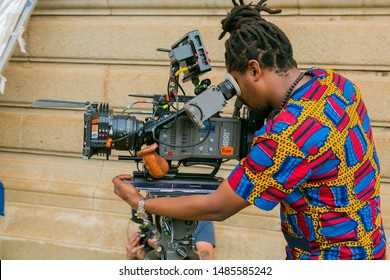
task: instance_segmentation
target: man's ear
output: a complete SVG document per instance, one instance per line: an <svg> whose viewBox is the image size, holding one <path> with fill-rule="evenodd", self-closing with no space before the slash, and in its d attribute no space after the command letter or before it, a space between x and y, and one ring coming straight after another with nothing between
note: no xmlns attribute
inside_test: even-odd
<svg viewBox="0 0 390 280"><path fill-rule="evenodd" d="M256 60L253 59L248 62L248 67L247 71L249 71L249 74L257 79L261 74L261 69L259 64L257 60Z"/></svg>

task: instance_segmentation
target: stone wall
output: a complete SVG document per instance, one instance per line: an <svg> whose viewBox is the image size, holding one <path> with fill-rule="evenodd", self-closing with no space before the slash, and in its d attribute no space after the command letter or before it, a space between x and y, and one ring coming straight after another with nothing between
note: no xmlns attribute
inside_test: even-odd
<svg viewBox="0 0 390 280"><path fill-rule="evenodd" d="M132 172L136 166L130 162L96 159L85 161L81 159L83 135L83 109L30 108L30 104L37 99L108 102L117 112L135 100L126 96L131 93L151 94L164 92L168 76L169 61L166 53L155 52L158 47L168 48L188 31L199 29L212 61L213 69L207 76L216 84L224 74L224 45L217 38L221 31L220 21L231 7L230 1L189 1L53 0L40 0L32 16L24 36L27 44L28 55L15 52L3 75L8 79L5 94L0 96L0 177L6 188L5 217L0 217L0 259L125 259L124 248L127 232L136 230L136 225L129 223L130 208L113 194L111 180L116 174ZM266 17L271 21L279 25L289 36L295 49L295 56L302 70L315 64L330 67L351 78L362 90L372 120L373 130L382 168L382 204L385 227L390 237L390 105L390 57L387 51L390 41L390 3L385 0L310 1L306 0L269 0L268 7L284 9L282 15ZM225 221L216 223L217 244L216 259L284 259L284 242L280 232L278 209L266 212L250 207ZM218 175L226 176L234 163L223 165ZM191 85L184 85L190 91Z"/></svg>

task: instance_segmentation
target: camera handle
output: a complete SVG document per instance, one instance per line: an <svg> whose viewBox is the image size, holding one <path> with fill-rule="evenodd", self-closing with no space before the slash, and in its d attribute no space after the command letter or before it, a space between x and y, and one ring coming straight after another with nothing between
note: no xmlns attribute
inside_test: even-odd
<svg viewBox="0 0 390 280"><path fill-rule="evenodd" d="M169 165L167 161L162 157L155 152L155 151L158 147L158 143L154 143L137 152L137 156L143 158L145 167L149 172L150 175L154 178L161 178L165 176L168 172L169 170Z"/></svg>

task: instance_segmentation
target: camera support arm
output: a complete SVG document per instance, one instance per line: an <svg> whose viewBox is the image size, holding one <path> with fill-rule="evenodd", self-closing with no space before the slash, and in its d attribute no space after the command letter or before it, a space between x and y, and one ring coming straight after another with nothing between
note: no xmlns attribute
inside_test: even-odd
<svg viewBox="0 0 390 280"><path fill-rule="evenodd" d="M186 115L186 111L183 109L181 109L175 113L168 116L156 122L151 122L145 123L144 127L138 131L141 136L147 133L152 132L155 130L159 129L173 121L174 119L184 115Z"/></svg>

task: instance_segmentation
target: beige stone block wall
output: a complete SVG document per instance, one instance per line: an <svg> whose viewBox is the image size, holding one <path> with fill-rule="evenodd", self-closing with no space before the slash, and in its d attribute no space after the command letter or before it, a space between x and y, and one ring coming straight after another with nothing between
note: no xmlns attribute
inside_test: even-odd
<svg viewBox="0 0 390 280"><path fill-rule="evenodd" d="M215 83L221 82L224 72L224 44L216 39L221 32L220 21L231 7L230 1L184 1L54 0L40 0L24 35L27 45L28 55L22 54L16 50L4 74L8 80L5 94L0 96L0 177L6 188L5 217L0 217L0 259L125 259L124 248L127 232L136 230L136 225L129 223L130 208L113 194L111 178L120 173L129 173L136 168L135 163L118 161L114 156L110 161L95 158L87 161L81 159L83 135L83 109L30 108L30 104L37 99L57 99L73 101L108 102L117 112L136 99L126 96L131 93L149 94L164 93L167 81L169 61L166 53L155 52L158 47L168 48L188 31L199 29L212 61L213 70L205 75ZM390 59L387 53L390 29L390 3L385 0L349 0L339 1L269 0L268 6L284 9L282 15L266 17L284 29L292 41L299 66L303 69L315 65L330 67L351 78L362 90L370 115L382 169L382 196L383 214L386 231L390 237L390 113L388 109L390 102ZM284 242L280 232L278 208L268 213L251 206L223 222L216 223L217 244L216 259L284 259ZM228 175L235 162L223 165L218 175L224 177ZM192 92L191 84L183 84L188 94ZM224 113L229 114L232 107L230 103ZM191 170L205 172L201 167Z"/></svg>

